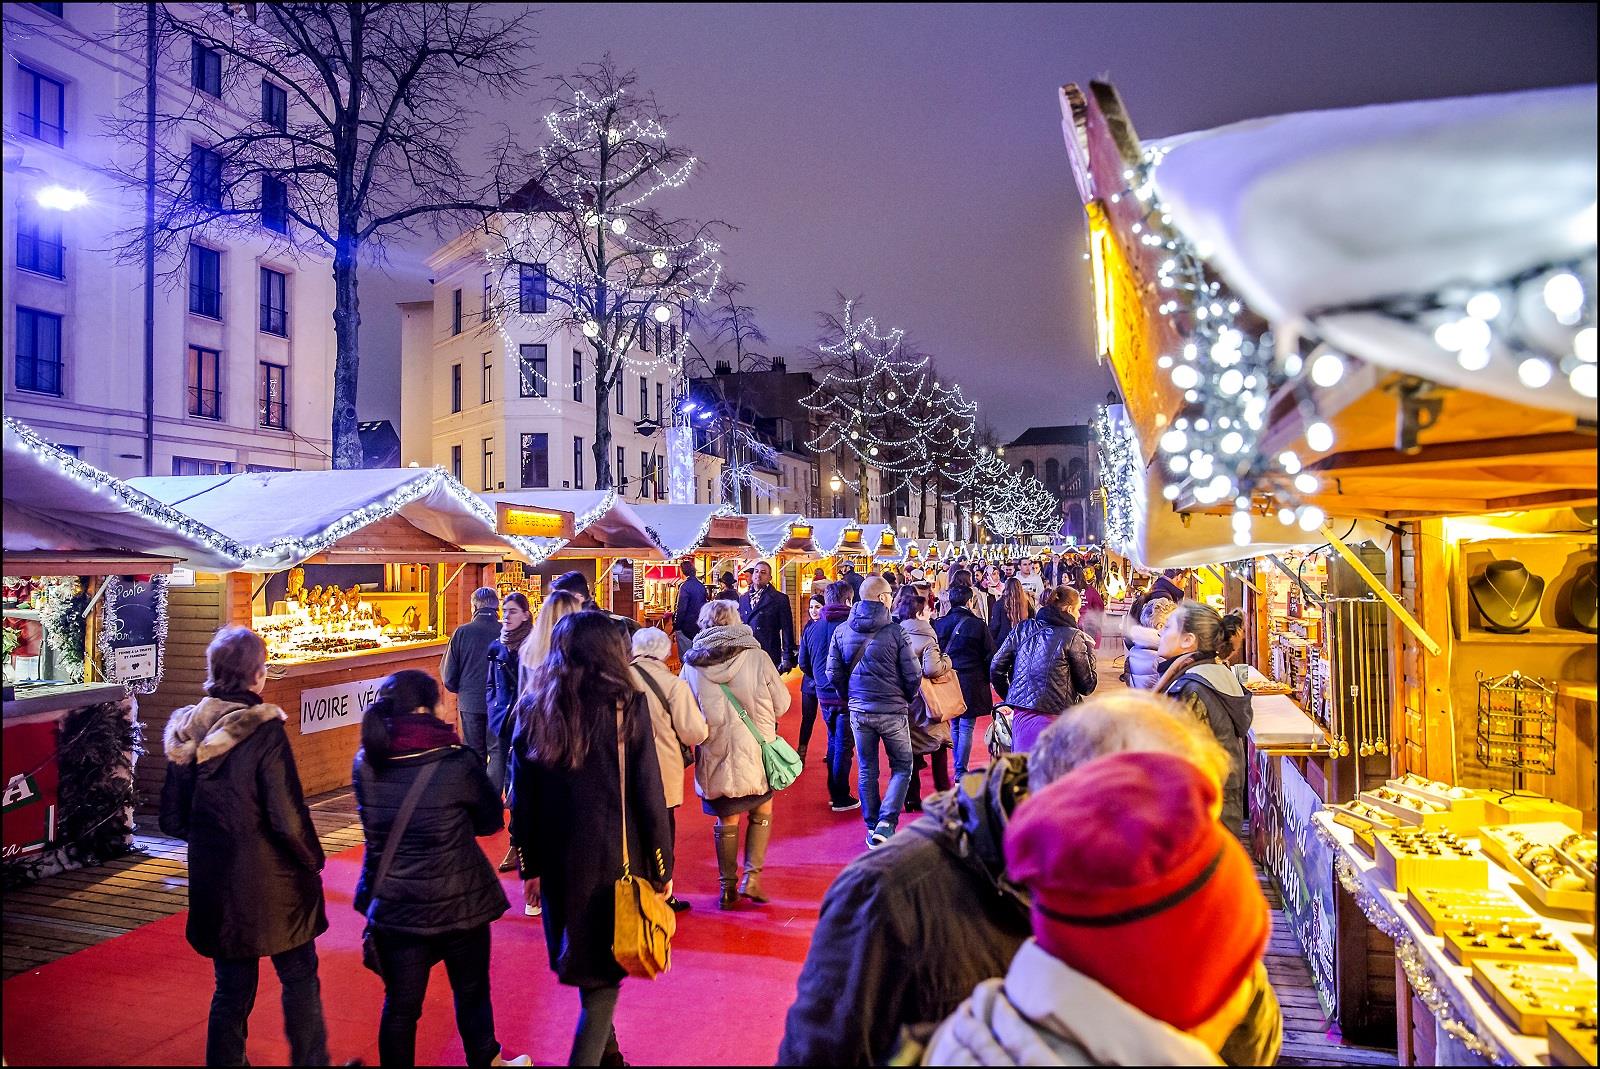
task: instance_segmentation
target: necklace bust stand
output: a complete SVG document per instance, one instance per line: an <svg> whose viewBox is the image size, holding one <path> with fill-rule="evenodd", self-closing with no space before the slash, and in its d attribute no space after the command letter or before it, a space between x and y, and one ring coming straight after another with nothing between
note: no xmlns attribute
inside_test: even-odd
<svg viewBox="0 0 1600 1069"><path fill-rule="evenodd" d="M1597 587L1597 565L1591 562L1582 566L1579 570L1571 588L1570 601L1570 610L1577 627L1585 632L1596 633L1600 629L1597 625L1597 617L1600 612L1600 587Z"/></svg>
<svg viewBox="0 0 1600 1069"><path fill-rule="evenodd" d="M1529 572L1519 560L1489 562L1482 572L1468 581L1468 591L1488 630L1504 634L1518 634L1526 632L1538 609L1545 589L1545 581Z"/></svg>

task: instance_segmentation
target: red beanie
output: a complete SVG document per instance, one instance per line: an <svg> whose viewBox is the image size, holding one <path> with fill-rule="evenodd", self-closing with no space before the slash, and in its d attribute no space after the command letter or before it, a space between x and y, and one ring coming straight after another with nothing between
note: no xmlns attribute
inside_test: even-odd
<svg viewBox="0 0 1600 1069"><path fill-rule="evenodd" d="M1214 1017L1248 978L1265 950L1270 926L1268 909L1247 854L1212 815L1218 793L1215 784L1190 761L1165 753L1125 752L1091 761L1027 799L1013 817L1005 836L1008 875L1032 892L1034 935L1042 948L1072 968L1092 978L1138 1009L1182 1031Z"/></svg>

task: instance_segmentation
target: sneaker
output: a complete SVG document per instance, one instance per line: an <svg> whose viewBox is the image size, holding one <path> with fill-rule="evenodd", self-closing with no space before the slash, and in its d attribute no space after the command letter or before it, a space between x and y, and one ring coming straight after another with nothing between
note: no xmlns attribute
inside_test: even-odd
<svg viewBox="0 0 1600 1069"><path fill-rule="evenodd" d="M847 802L843 803L834 803L830 805L831 811L836 813L853 811L860 809L860 803L858 799L851 799Z"/></svg>
<svg viewBox="0 0 1600 1069"><path fill-rule="evenodd" d="M537 904L525 904L524 909L524 915L528 917L540 917L542 914L542 906ZM506 1063L509 1064L519 1064L517 1063ZM524 1065L529 1063L520 1063Z"/></svg>
<svg viewBox="0 0 1600 1069"><path fill-rule="evenodd" d="M884 845L893 833L892 829L880 824L867 836L866 844L869 849L876 849Z"/></svg>
<svg viewBox="0 0 1600 1069"><path fill-rule="evenodd" d="M531 1056L524 1054L508 1059L504 1057L504 1052L495 1056L490 1066L528 1066L532 1064Z"/></svg>

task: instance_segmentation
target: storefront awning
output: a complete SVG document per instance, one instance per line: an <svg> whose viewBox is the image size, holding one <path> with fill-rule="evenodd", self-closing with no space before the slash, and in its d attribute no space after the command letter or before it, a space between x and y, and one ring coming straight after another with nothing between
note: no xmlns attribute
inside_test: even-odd
<svg viewBox="0 0 1600 1069"><path fill-rule="evenodd" d="M736 552L750 545L746 518L734 514L725 504L629 504L625 507L639 518L650 537L669 559L676 559L701 550L722 550Z"/></svg>
<svg viewBox="0 0 1600 1069"><path fill-rule="evenodd" d="M813 527L811 534L797 538L794 533L797 524L803 529L811 525L802 514L748 514L743 517L747 521L750 543L764 556L771 556L780 552L807 554L815 553L818 545Z"/></svg>

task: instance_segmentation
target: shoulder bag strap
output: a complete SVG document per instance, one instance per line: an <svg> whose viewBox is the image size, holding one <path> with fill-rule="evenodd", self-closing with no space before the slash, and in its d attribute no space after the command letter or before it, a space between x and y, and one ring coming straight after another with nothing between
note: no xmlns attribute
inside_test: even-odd
<svg viewBox="0 0 1600 1069"><path fill-rule="evenodd" d="M758 743L763 749L767 744L767 740L763 739L747 712L726 683L718 684L728 700Z"/></svg>
<svg viewBox="0 0 1600 1069"><path fill-rule="evenodd" d="M377 896L391 868L399 843L405 832L422 794L438 767L438 761L432 761L423 766L405 795L381 857L371 892L372 896ZM370 766L365 766L371 776Z"/></svg>
<svg viewBox="0 0 1600 1069"><path fill-rule="evenodd" d="M627 816L626 764L624 728L624 716L622 702L617 703L617 746L619 766L619 791L621 818L621 846L623 866L622 879L627 880L630 876L630 860L626 834Z"/></svg>

